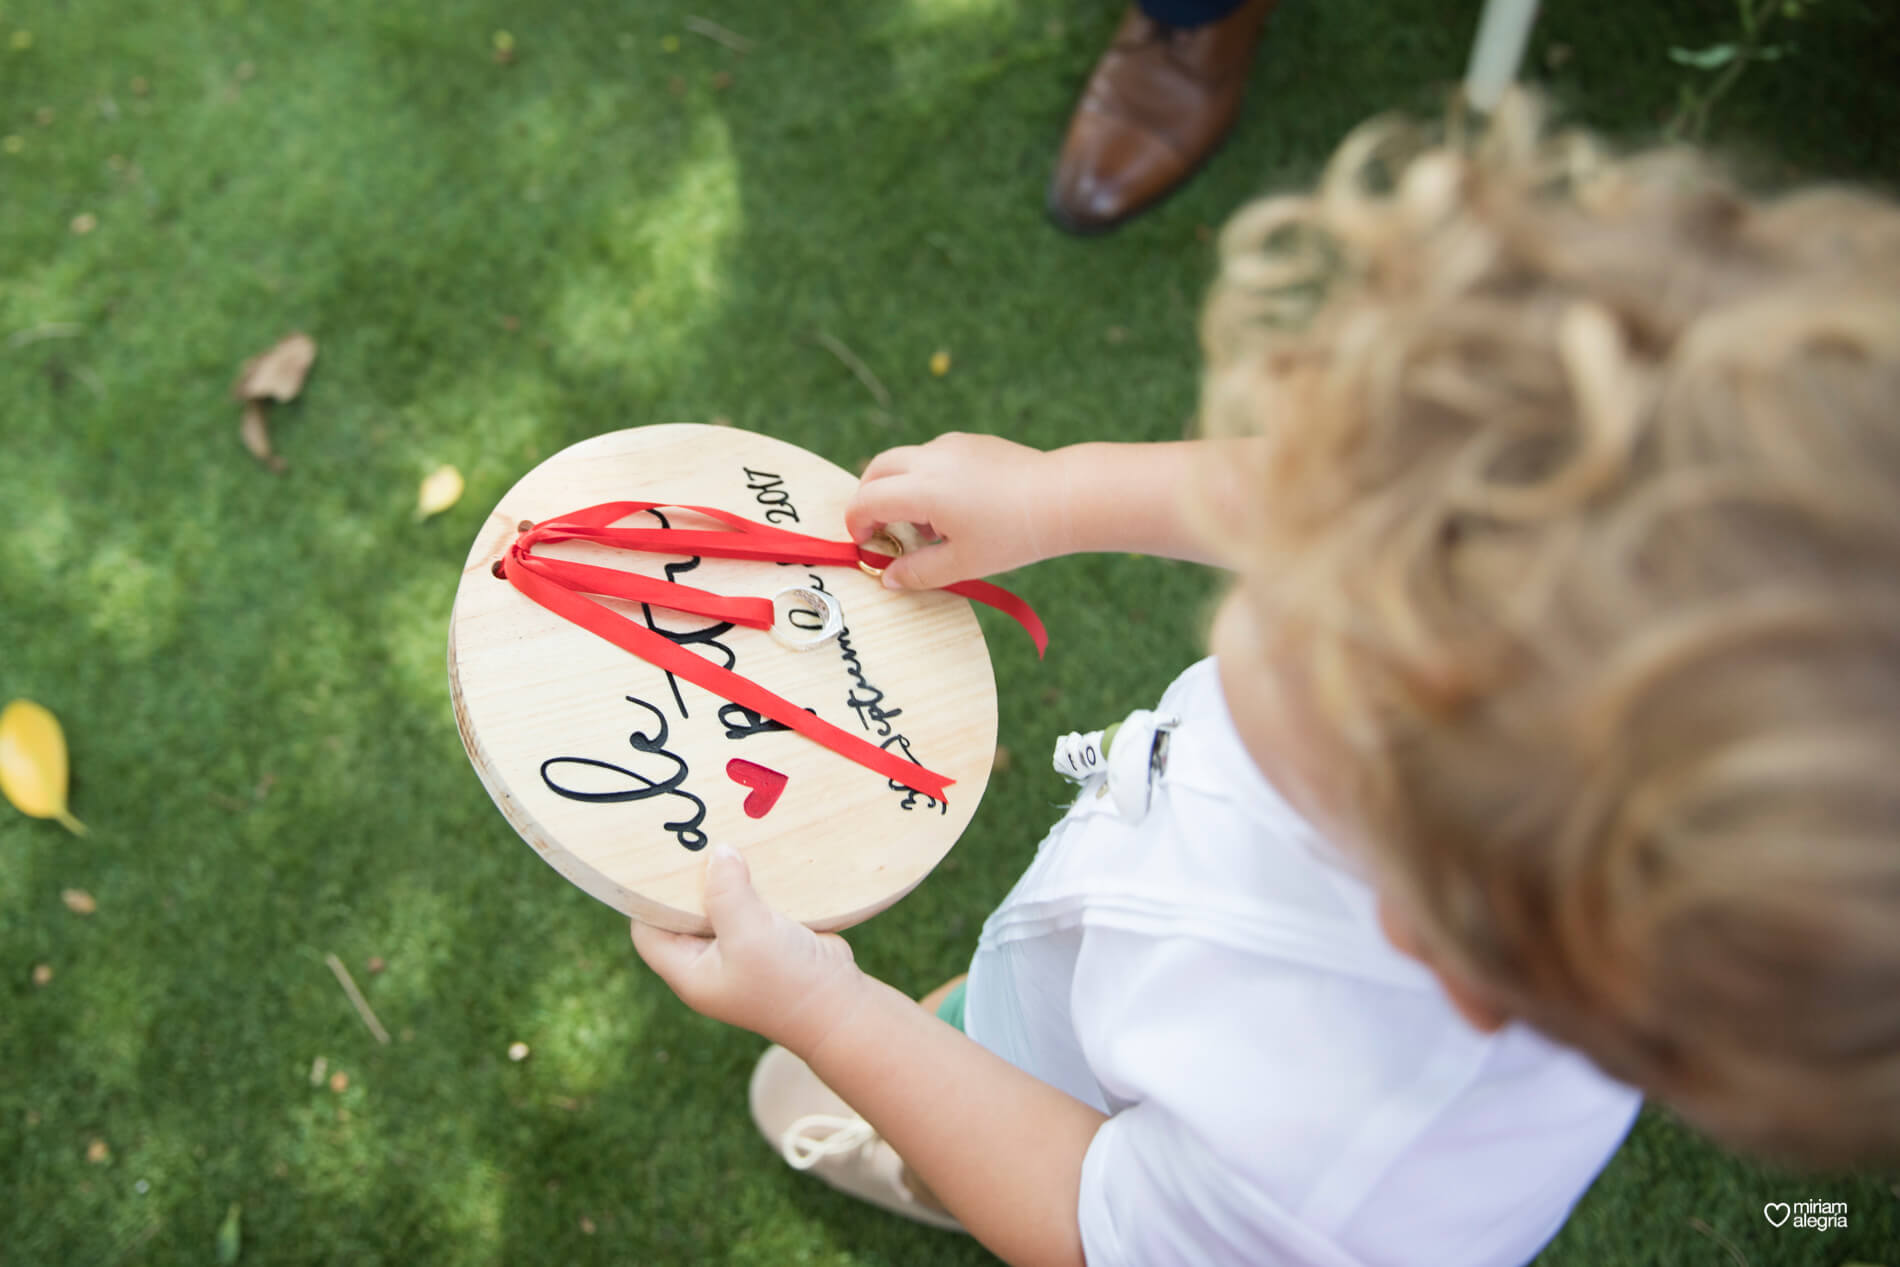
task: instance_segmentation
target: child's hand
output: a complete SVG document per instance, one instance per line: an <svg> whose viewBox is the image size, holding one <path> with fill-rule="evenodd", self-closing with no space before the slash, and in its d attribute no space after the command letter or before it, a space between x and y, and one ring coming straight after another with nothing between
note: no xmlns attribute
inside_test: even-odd
<svg viewBox="0 0 1900 1267"><path fill-rule="evenodd" d="M851 539L863 545L888 523L916 524L925 541L942 540L902 556L885 569L884 583L892 588L929 589L994 574L1071 551L1061 463L1059 457L993 436L949 433L922 445L891 449L873 458L845 515Z"/></svg>
<svg viewBox="0 0 1900 1267"><path fill-rule="evenodd" d="M710 939L667 931L635 921L630 929L637 952L683 1002L703 1015L750 1030L805 1055L849 1014L860 997L859 987L868 980L856 966L849 945L835 934L818 934L766 906L754 890L744 858L729 846L714 846L707 864L703 903L715 935Z"/></svg>

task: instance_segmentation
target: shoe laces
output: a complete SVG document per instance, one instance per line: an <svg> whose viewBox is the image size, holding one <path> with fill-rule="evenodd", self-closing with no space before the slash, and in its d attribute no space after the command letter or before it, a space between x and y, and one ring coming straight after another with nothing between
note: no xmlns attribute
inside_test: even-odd
<svg viewBox="0 0 1900 1267"><path fill-rule="evenodd" d="M865 1147L880 1138L874 1128L860 1116L845 1117L831 1114L810 1114L794 1120L781 1135L780 1151L787 1163L797 1170L808 1170L827 1158L845 1155Z"/></svg>

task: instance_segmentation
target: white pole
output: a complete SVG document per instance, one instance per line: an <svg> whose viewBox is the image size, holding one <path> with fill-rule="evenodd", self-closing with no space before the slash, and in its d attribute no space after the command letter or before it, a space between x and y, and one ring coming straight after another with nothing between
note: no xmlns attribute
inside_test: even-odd
<svg viewBox="0 0 1900 1267"><path fill-rule="evenodd" d="M1465 99L1476 109L1487 113L1495 108L1505 91L1515 79L1538 7L1538 0L1487 0L1473 48L1464 83Z"/></svg>

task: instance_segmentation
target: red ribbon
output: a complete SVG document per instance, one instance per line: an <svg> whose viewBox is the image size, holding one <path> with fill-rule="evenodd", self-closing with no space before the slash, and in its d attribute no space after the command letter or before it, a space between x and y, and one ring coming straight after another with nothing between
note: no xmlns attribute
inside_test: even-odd
<svg viewBox="0 0 1900 1267"><path fill-rule="evenodd" d="M814 566L885 567L893 556L766 525L718 509L661 502L612 502L581 509L536 524L520 534L510 548L502 573L520 593L556 614L664 670L802 734L897 783L940 801L951 780L817 717L737 673L713 663L584 595L598 595L653 605L754 628L769 629L775 618L771 599L725 596L675 582L531 553L535 544L575 540L623 549L674 555L732 558ZM1023 626L1042 657L1048 640L1045 628L1028 604L1003 588L978 580L944 587L949 591L1000 610ZM669 509L690 511L726 525L731 531L664 528L617 528L610 525L643 511Z"/></svg>

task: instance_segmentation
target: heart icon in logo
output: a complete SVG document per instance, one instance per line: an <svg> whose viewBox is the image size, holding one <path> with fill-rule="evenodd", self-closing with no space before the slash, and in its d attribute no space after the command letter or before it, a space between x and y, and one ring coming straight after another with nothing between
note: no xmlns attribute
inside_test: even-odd
<svg viewBox="0 0 1900 1267"><path fill-rule="evenodd" d="M1791 1213L1791 1206L1785 1202L1771 1202L1764 1205L1763 1209L1764 1215L1771 1224L1777 1228L1786 1223Z"/></svg>
<svg viewBox="0 0 1900 1267"><path fill-rule="evenodd" d="M789 778L784 774L743 759L734 758L727 763L726 773L734 782L750 790L743 804L744 811L752 819L762 818L774 808L785 788Z"/></svg>

